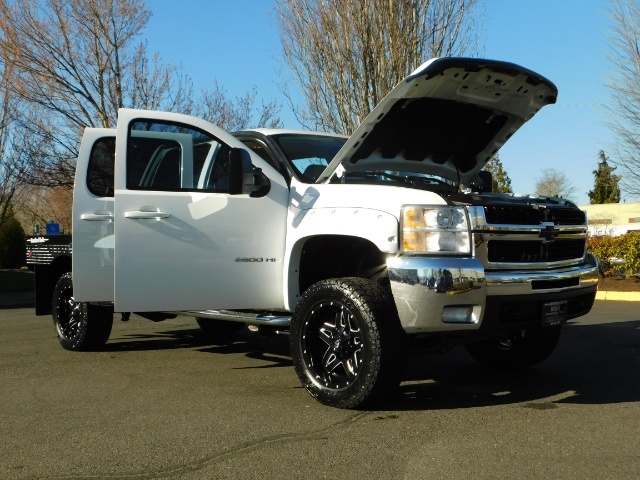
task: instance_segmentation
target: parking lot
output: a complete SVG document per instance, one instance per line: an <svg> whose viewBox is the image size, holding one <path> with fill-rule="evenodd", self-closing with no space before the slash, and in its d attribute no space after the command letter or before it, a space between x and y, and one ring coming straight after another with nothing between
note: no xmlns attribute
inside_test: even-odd
<svg viewBox="0 0 640 480"><path fill-rule="evenodd" d="M637 479L640 466L640 309L637 302L597 301L590 315L569 323L552 358L525 375L509 376L491 373L475 363L462 349L440 356L413 358L399 397L382 410L348 411L325 407L313 400L300 386L289 357L287 337L264 337L245 331L233 340L219 343L202 335L194 320L183 317L155 324L135 316L127 323L116 321L111 338L104 351L79 353L64 351L58 343L49 317L34 317L32 309L0 309L0 479L40 478L159 478L182 479L219 478L278 478L489 479L504 478L543 479Z"/></svg>

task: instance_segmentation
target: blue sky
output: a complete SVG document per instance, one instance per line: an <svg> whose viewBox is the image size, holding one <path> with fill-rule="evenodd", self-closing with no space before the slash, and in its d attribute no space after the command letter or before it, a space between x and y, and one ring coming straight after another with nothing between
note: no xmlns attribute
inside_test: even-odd
<svg viewBox="0 0 640 480"><path fill-rule="evenodd" d="M500 157L517 193L532 193L543 168L554 168L566 173L575 189L574 200L582 205L588 204L587 192L593 188L594 179L592 171L596 168L600 149L614 158L614 138L604 123L608 119L603 107L611 100L605 85L610 68L606 60L609 25L608 0L538 0L534 2L515 0L486 0L485 23L481 56L520 64L550 78L559 88L558 104L546 107L517 133L500 151ZM216 79L225 87L230 96L240 96L255 85L261 98L278 100L284 105L281 114L286 127L299 128L278 87L279 79L289 79L289 74L279 55L279 36L273 20L273 1L264 0L148 0L148 6L154 14L143 34L152 52L159 52L164 61L182 64L185 73L191 76L197 88L210 86ZM622 196L627 202L639 200L626 196Z"/></svg>

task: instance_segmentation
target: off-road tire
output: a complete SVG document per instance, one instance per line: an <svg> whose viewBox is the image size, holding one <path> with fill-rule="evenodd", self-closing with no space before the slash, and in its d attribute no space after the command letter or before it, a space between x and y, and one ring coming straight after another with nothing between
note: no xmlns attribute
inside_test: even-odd
<svg viewBox="0 0 640 480"><path fill-rule="evenodd" d="M521 330L510 333L507 337L500 339L491 339L467 345L466 349L471 356L480 363L492 369L502 371L518 371L527 369L542 362L552 354L558 343L561 331L561 326L530 330Z"/></svg>
<svg viewBox="0 0 640 480"><path fill-rule="evenodd" d="M394 393L400 383L406 360L404 348L405 334L401 327L393 299L389 291L371 280L359 278L341 278L321 281L311 286L302 296L296 308L292 319L290 339L291 353L296 372L307 391L321 403L338 408L354 408L381 401Z"/></svg>
<svg viewBox="0 0 640 480"><path fill-rule="evenodd" d="M113 321L113 310L109 307L98 306L75 301L73 297L72 273L65 273L59 278L54 290L52 302L52 316L58 339L62 347L68 350L76 351L96 349L104 345L107 341L111 332Z"/></svg>

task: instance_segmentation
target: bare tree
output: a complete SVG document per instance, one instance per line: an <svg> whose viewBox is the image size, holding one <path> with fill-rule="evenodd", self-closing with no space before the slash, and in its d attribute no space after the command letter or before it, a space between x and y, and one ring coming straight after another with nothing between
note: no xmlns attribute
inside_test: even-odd
<svg viewBox="0 0 640 480"><path fill-rule="evenodd" d="M39 171L42 184L71 185L78 141L85 127L115 127L118 107L158 108L190 112L192 98L190 79L174 66L161 64L157 56L149 59L144 43L134 43L151 15L141 0L0 0L0 49L9 64L13 66L17 80L13 86L15 94L29 104L47 113L43 118L32 118L29 128L56 149L53 155L44 154L37 157L42 162Z"/></svg>
<svg viewBox="0 0 640 480"><path fill-rule="evenodd" d="M564 173L552 168L543 169L541 175L536 182L535 193L536 195L546 197L558 197L571 200L575 193L575 189L570 182Z"/></svg>
<svg viewBox="0 0 640 480"><path fill-rule="evenodd" d="M14 93L34 108L38 108L43 115L22 122L51 147L55 147L54 151L44 151L34 157L40 160L39 168L33 170L41 176L31 178L31 184L71 186L79 139L85 127L116 127L118 109L122 107L172 111L183 113L205 112L213 121L223 119L223 126L231 125L246 128L255 119L258 126L279 126L279 105L272 101L255 108L257 93L255 88L234 102L226 98L226 92L216 83L213 91L202 91L202 102L195 102L192 80L178 66L162 63L158 54L149 55L146 43L136 41L152 14L143 0L0 0L0 50L14 70L18 80L13 85Z"/></svg>
<svg viewBox="0 0 640 480"><path fill-rule="evenodd" d="M614 73L609 79L608 86L611 92L613 103L609 110L609 125L612 129L617 139L617 159L611 162L619 166L624 190L631 195L640 196L640 33L640 0L611 0L610 14L612 19L612 29L610 37L609 61L613 67Z"/></svg>
<svg viewBox="0 0 640 480"><path fill-rule="evenodd" d="M228 131L235 131L254 127L277 128L281 127L282 123L279 117L280 106L276 101L262 102L258 108L255 104L258 93L256 87L234 100L230 99L227 92L216 80L212 89L202 91L202 99L196 108L196 114L202 118Z"/></svg>
<svg viewBox="0 0 640 480"><path fill-rule="evenodd" d="M21 224L25 232L30 233L35 225L43 226L50 222L54 222L59 224L61 233L70 233L72 225L72 202L73 190L62 187L46 187L31 185L25 185L14 201L14 206L15 216ZM39 231L43 234L43 229Z"/></svg>
<svg viewBox="0 0 640 480"><path fill-rule="evenodd" d="M20 193L24 186L24 180L28 170L30 158L24 144L28 142L29 132L22 128L17 119L19 115L19 103L12 91L11 87L15 81L12 67L3 61L0 65L0 228L12 213L14 200Z"/></svg>
<svg viewBox="0 0 640 480"><path fill-rule="evenodd" d="M403 78L430 57L473 54L477 46L480 30L477 13L484 3L480 0L275 0L276 21L280 32L283 55L306 102L306 109L296 111L299 121L308 127L347 134L351 133L384 96Z"/></svg>

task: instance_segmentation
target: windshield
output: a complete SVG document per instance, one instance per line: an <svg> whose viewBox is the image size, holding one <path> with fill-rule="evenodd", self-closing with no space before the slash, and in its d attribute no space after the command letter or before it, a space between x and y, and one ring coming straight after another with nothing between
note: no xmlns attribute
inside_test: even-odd
<svg viewBox="0 0 640 480"><path fill-rule="evenodd" d="M274 138L292 166L297 176L305 183L313 183L325 169L348 138L325 135L291 134L274 135Z"/></svg>

